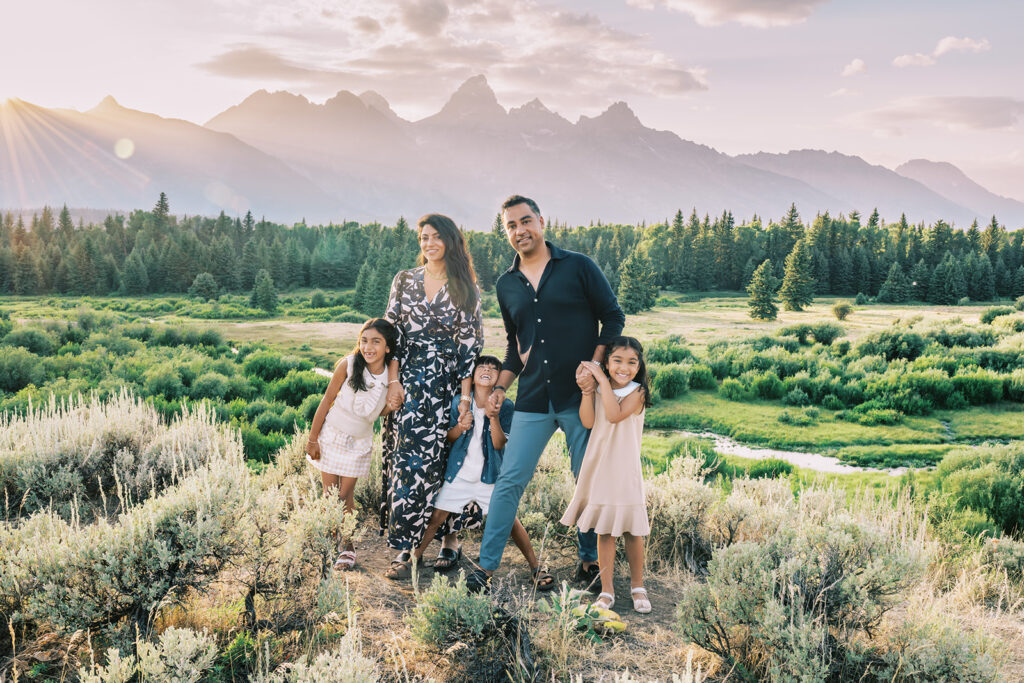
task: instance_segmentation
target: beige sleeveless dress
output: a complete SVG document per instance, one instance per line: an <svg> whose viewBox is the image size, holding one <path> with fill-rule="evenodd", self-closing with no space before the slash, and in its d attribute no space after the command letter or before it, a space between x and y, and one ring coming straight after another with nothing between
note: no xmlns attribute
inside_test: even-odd
<svg viewBox="0 0 1024 683"><path fill-rule="evenodd" d="M645 411L630 416L616 424L608 422L601 398L596 396L594 425L591 433L573 498L560 522L568 526L578 526L581 531L592 530L599 534L647 536L650 532L640 458L640 450ZM639 388L639 384L632 382L625 387L614 392L619 402Z"/></svg>

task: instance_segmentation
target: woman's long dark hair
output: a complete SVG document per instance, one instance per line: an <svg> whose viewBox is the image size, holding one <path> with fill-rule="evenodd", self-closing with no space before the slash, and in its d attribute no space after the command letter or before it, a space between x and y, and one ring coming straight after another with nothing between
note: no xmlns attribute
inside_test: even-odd
<svg viewBox="0 0 1024 683"><path fill-rule="evenodd" d="M394 356L397 346L397 331L391 322L382 318L371 318L361 327L353 354L354 358L352 375L349 379L350 386L356 391L366 391L367 387L365 383L364 371L368 365L359 348L359 340L367 329L374 329L384 337L387 348L384 359L385 371L389 362ZM345 362L343 357L339 362Z"/></svg>
<svg viewBox="0 0 1024 683"><path fill-rule="evenodd" d="M444 257L448 279L448 292L453 303L464 312L472 313L477 303L477 279L472 260L465 243L462 233L451 219L441 214L426 214L418 220L418 237L424 226L429 225L437 231L445 247ZM421 251L417 261L418 265L424 265L426 261Z"/></svg>
<svg viewBox="0 0 1024 683"><path fill-rule="evenodd" d="M641 342L635 338L627 336L618 336L611 339L606 346L605 355L606 360L616 348L628 348L633 350L637 353L639 361L638 370L636 375L633 380L640 384L640 388L644 391L644 403L645 407L651 407L652 403L643 350ZM603 368L607 374L607 365L605 361Z"/></svg>

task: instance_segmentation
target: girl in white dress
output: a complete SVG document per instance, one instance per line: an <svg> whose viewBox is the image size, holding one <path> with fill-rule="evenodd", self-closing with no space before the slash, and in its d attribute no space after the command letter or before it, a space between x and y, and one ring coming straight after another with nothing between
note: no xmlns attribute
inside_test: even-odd
<svg viewBox="0 0 1024 683"><path fill-rule="evenodd" d="M356 349L337 363L332 377L313 419L306 448L307 460L320 471L325 494L335 493L343 498L347 512L355 512L354 491L358 478L369 475L373 435L373 424L377 417L394 409L397 405L387 405L387 366L397 345L397 332L391 323L381 318L375 318L366 322L360 330ZM354 567L356 558L353 544L349 538L333 567L340 570Z"/></svg>

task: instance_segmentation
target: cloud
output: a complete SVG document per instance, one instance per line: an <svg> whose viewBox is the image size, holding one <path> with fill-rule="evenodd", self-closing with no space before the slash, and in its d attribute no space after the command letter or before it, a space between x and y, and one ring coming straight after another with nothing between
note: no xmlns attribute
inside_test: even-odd
<svg viewBox="0 0 1024 683"><path fill-rule="evenodd" d="M929 66L934 65L939 57L951 52L966 52L977 53L989 50L991 46L987 39L975 40L968 37L959 38L952 36L948 36L939 40L931 54L914 53L901 55L894 58L893 63L896 67L919 66Z"/></svg>
<svg viewBox="0 0 1024 683"><path fill-rule="evenodd" d="M865 62L859 58L855 58L843 68L841 75L846 77L865 72L866 67Z"/></svg>
<svg viewBox="0 0 1024 683"><path fill-rule="evenodd" d="M358 16L353 19L353 23L356 28L363 33L374 34L380 33L382 29L381 24L374 18L366 16Z"/></svg>
<svg viewBox="0 0 1024 683"><path fill-rule="evenodd" d="M861 94L859 90L852 90L844 87L833 91L829 93L828 97L843 97L860 95Z"/></svg>
<svg viewBox="0 0 1024 683"><path fill-rule="evenodd" d="M402 20L406 27L414 33L424 37L431 37L436 36L440 33L449 17L449 7L441 0L408 0L401 3L400 12Z"/></svg>
<svg viewBox="0 0 1024 683"><path fill-rule="evenodd" d="M706 26L715 26L731 22L762 28L789 25L806 20L817 6L822 4L827 0L626 0L630 5L647 9L661 7L689 14L700 24Z"/></svg>
<svg viewBox="0 0 1024 683"><path fill-rule="evenodd" d="M945 96L941 97L918 97L898 99L880 108L853 115L853 122L886 134L903 135L908 127L919 125L930 125L956 131L971 130L984 131L1013 129L1024 117L1024 101L1006 97Z"/></svg>
<svg viewBox="0 0 1024 683"><path fill-rule="evenodd" d="M253 36L242 43L227 46L224 52L197 67L224 77L273 80L275 85L316 95L332 94L338 89L373 89L385 94L394 105L415 107L417 116L449 94L464 80L476 74L485 74L502 101L512 105L538 97L550 106L575 113L633 95L675 97L708 89L707 72L698 66L683 64L669 54L652 46L648 39L605 22L597 14L555 10L537 0L409 0L397 3L383 0L364 0L350 4L327 0L213 0L229 6L249 23L236 34ZM332 9L330 17L321 10Z"/></svg>

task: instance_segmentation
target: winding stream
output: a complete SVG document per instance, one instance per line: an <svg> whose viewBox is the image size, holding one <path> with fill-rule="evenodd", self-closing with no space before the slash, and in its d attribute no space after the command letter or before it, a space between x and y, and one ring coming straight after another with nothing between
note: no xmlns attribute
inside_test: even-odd
<svg viewBox="0 0 1024 683"><path fill-rule="evenodd" d="M835 457L814 453L795 451L787 451L742 444L732 438L711 432L694 432L682 430L657 430L661 435L709 439L713 441L715 451L720 454L759 460L772 458L786 461L798 467L826 473L884 472L892 476L900 476L910 469L906 467L892 468L869 468L844 464Z"/></svg>

